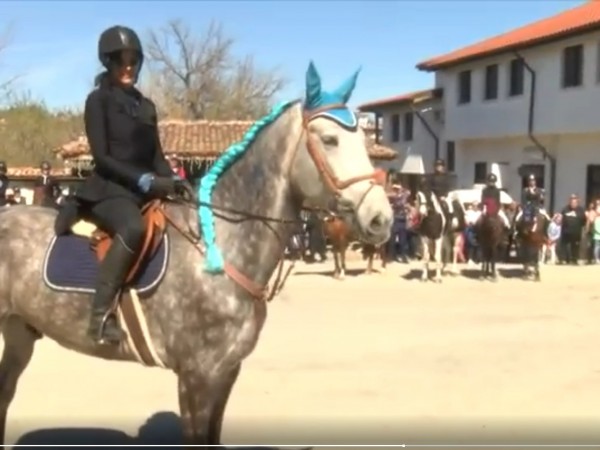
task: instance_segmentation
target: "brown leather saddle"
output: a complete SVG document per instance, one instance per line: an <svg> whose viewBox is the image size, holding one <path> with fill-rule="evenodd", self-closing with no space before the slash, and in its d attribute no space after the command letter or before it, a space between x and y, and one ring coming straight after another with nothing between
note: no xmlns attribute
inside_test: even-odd
<svg viewBox="0 0 600 450"><path fill-rule="evenodd" d="M142 215L145 228L145 233L142 245L135 262L132 266L125 281L126 284L132 281L138 273L143 262L154 255L162 241L167 226L167 222L164 211L163 204L160 200L152 200L143 206L142 211ZM80 220L71 227L71 231L75 234L87 237L90 239L92 249L96 254L98 261L101 262L112 244L113 238L106 232L93 223L88 221Z"/></svg>

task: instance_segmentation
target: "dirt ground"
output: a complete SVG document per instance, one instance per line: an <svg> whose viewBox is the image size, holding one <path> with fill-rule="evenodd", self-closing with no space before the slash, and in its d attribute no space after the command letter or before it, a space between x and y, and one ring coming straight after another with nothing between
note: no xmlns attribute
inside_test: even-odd
<svg viewBox="0 0 600 450"><path fill-rule="evenodd" d="M269 305L269 317L257 349L246 362L226 413L224 440L225 444L306 445L322 443L489 442L499 439L516 443L528 440L552 442L600 438L600 267L544 267L540 283L504 277L498 283L484 282L465 275L446 278L441 285L405 279L413 265L392 264L385 273L369 275L350 273L343 282L330 278L331 263L298 266L282 295ZM20 384L8 418L8 441L21 444L62 443L141 443L160 437L170 444L178 432L175 376L164 370L144 368L134 364L95 360L63 349L45 338L38 344L34 358ZM364 268L362 261L351 261L351 268Z"/></svg>

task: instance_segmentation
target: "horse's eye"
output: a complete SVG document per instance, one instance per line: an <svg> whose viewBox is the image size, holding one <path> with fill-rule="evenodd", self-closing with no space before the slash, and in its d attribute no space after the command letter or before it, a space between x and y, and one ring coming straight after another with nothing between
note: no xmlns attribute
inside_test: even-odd
<svg viewBox="0 0 600 450"><path fill-rule="evenodd" d="M337 136L331 135L322 135L321 139L324 145L330 147L334 147L338 146L338 140Z"/></svg>

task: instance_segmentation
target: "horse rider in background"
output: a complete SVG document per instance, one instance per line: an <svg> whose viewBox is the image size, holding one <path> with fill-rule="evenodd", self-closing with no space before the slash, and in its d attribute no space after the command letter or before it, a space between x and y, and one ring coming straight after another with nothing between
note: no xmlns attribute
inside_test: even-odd
<svg viewBox="0 0 600 450"><path fill-rule="evenodd" d="M535 217L538 213L544 215L549 223L551 219L543 207L544 195L543 190L537 186L536 178L534 174L528 174L527 187L524 188L522 194L522 208L515 219L516 223L520 221L524 214L530 215L531 217Z"/></svg>
<svg viewBox="0 0 600 450"><path fill-rule="evenodd" d="M481 198L480 202L482 210L482 217L481 215L478 221L478 225L481 222L482 218L490 212L489 209L494 208L495 210L501 218L506 228L510 229L510 222L505 212L502 207L501 198L501 191L497 186L497 176L491 172L487 177L487 183L481 193Z"/></svg>
<svg viewBox="0 0 600 450"><path fill-rule="evenodd" d="M7 166L4 161L0 161L0 206L5 206L7 203L6 194L9 184L9 180L7 174Z"/></svg>
<svg viewBox="0 0 600 450"><path fill-rule="evenodd" d="M42 188L43 196L41 205L45 207L56 207L56 201L60 195L61 191L58 183L51 175L51 164L47 161L43 161L40 166L41 174L35 181L35 187Z"/></svg>
<svg viewBox="0 0 600 450"><path fill-rule="evenodd" d="M429 186L432 192L436 195L445 214L449 215L454 213L452 204L447 197L451 189L445 163L443 159L438 159L435 161L434 172L429 181Z"/></svg>

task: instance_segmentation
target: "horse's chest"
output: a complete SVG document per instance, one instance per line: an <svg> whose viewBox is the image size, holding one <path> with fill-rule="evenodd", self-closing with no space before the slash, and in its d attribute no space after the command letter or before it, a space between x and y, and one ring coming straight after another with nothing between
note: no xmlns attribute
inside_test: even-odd
<svg viewBox="0 0 600 450"><path fill-rule="evenodd" d="M245 303L245 307L237 310L237 317L226 325L225 334L228 344L228 352L231 357L239 361L247 357L254 349L257 343L266 318L266 306L265 302L253 300L252 303ZM228 301L234 304L234 299L229 297Z"/></svg>

